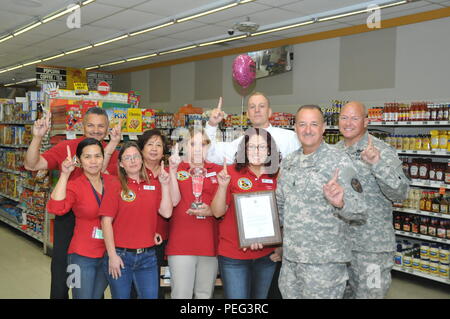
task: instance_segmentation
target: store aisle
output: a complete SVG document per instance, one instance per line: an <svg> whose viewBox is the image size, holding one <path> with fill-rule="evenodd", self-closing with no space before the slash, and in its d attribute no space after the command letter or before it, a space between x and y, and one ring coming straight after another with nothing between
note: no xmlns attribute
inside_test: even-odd
<svg viewBox="0 0 450 319"><path fill-rule="evenodd" d="M49 297L50 282L50 258L42 253L42 246L34 241L14 230L10 227L0 222L0 299L10 298L11 299L46 299ZM394 272L393 277L393 282L387 298L393 299L397 298L401 299L410 298L429 299L427 298L440 299L450 299L450 286L429 280L411 276L402 273ZM105 298L109 299L111 294L107 290Z"/></svg>

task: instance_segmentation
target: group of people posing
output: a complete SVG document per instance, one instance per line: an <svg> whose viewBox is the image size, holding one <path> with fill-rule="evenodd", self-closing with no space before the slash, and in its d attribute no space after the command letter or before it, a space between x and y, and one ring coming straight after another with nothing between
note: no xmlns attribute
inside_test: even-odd
<svg viewBox="0 0 450 319"><path fill-rule="evenodd" d="M222 99L213 111L205 128L190 128L181 142L176 144L167 163L162 160L168 147L164 137L157 129L143 132L137 142L126 142L117 150L120 140L120 125L109 131L108 117L102 108L90 108L83 119L84 137L61 142L43 154L39 152L41 141L51 125L50 114L36 121L33 127L33 138L25 158L25 167L30 170L59 169L61 173L47 205L48 212L56 215L52 264L51 298L67 298L70 285L73 298L101 299L108 284L113 298L128 299L134 290L138 298L158 298L160 265L167 256L171 277L171 298L212 298L218 271L222 280L225 298L267 298L270 287L278 284L283 298L383 298L389 289L395 244L392 222L392 201L402 200L407 194L409 181L403 172L401 162L392 148L367 132L368 121L365 106L358 102L350 102L343 107L339 119L339 127L344 139L336 145L328 145L322 140L326 126L321 108L315 105L302 105L296 113L294 131L274 127L268 122L272 112L268 97L258 91L248 98L247 113L252 125L241 137L231 142L216 142L217 125L223 120ZM260 191L275 191L283 240L283 245L276 247L256 243L247 248L240 248L233 194ZM195 168L206 170L200 204L195 205L191 172ZM107 145L103 140L109 134L111 139ZM67 281L67 269L74 272Z"/></svg>

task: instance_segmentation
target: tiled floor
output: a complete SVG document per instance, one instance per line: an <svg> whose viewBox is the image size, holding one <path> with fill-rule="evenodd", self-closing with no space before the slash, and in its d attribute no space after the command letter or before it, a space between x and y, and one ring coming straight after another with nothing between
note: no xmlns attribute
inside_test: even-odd
<svg viewBox="0 0 450 319"><path fill-rule="evenodd" d="M49 296L50 284L50 258L42 253L42 246L19 232L0 222L0 299L8 298L13 299L47 299ZM403 299L412 298L427 299L431 298L436 299L450 299L450 285L443 284L426 279L411 276L403 273L393 272L393 282L387 298L394 298ZM105 297L110 299L110 294L107 290ZM221 294L218 291L216 297Z"/></svg>

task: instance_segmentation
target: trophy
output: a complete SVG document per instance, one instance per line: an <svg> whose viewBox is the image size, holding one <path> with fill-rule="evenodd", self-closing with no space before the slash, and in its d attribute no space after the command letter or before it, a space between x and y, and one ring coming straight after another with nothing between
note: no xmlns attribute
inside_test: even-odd
<svg viewBox="0 0 450 319"><path fill-rule="evenodd" d="M206 169L199 167L193 167L195 168L191 168L189 172L192 180L192 184L193 194L195 197L195 201L191 204L191 208L193 209L197 209L203 204L200 199L201 193L202 195L203 186L203 182L207 172ZM196 216L198 220L199 219L204 219L207 217L203 216Z"/></svg>

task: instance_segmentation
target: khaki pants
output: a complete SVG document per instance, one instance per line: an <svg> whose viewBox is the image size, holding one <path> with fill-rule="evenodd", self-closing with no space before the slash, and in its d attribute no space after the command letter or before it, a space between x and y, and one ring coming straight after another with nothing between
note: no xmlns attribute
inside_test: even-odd
<svg viewBox="0 0 450 319"><path fill-rule="evenodd" d="M168 256L168 263L171 275L171 299L192 299L193 297L196 299L208 299L212 298L218 269L218 264L217 257L201 256L176 255L174 256Z"/></svg>
<svg viewBox="0 0 450 319"><path fill-rule="evenodd" d="M283 259L279 280L279 286L283 299L342 299L344 294L345 289L348 278L346 263L336 263L314 264L296 263Z"/></svg>
<svg viewBox="0 0 450 319"><path fill-rule="evenodd" d="M348 268L349 274L349 284L345 293L345 298L352 299L383 299L387 294L392 281L391 277L391 273L394 263L394 252L384 252L376 253L352 251L352 260Z"/></svg>

